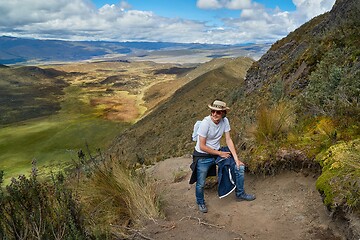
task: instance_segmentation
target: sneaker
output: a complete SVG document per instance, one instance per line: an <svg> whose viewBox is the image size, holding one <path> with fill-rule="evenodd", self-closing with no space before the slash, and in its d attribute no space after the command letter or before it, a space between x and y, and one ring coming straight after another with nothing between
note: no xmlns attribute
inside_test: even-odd
<svg viewBox="0 0 360 240"><path fill-rule="evenodd" d="M255 195L249 194L244 193L244 194L241 195L236 197L236 200L239 201L252 201L256 199Z"/></svg>
<svg viewBox="0 0 360 240"><path fill-rule="evenodd" d="M208 210L205 204L198 204L199 211L203 213L207 213Z"/></svg>

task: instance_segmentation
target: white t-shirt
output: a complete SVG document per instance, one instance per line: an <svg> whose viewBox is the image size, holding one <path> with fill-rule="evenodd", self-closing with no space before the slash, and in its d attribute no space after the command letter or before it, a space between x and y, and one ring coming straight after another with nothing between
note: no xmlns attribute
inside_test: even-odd
<svg viewBox="0 0 360 240"><path fill-rule="evenodd" d="M216 124L212 121L210 116L206 116L202 121L199 127L197 132L198 136L197 142L195 148L196 151L202 153L207 153L201 150L200 149L199 135L206 138L206 145L211 148L216 150L220 149L220 140L224 132L229 132L230 130L230 126L229 121L226 117L221 119L219 123L217 124Z"/></svg>

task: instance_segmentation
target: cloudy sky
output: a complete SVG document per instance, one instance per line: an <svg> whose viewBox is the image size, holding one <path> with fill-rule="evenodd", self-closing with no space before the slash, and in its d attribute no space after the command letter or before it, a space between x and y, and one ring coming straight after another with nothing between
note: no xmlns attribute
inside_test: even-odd
<svg viewBox="0 0 360 240"><path fill-rule="evenodd" d="M336 0L184 0L0 0L0 35L19 37L29 37L43 39L84 40L131 41L161 41L191 43L214 43L229 44L273 42L283 37L310 19L331 9Z"/></svg>

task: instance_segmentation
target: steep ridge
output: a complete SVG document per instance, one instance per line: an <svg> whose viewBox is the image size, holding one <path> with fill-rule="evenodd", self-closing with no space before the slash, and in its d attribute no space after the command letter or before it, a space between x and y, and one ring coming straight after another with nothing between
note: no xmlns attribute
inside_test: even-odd
<svg viewBox="0 0 360 240"><path fill-rule="evenodd" d="M355 57L359 63L358 52L360 44L360 2L357 0L337 0L331 11L323 14L306 23L284 38L273 44L266 54L249 69L246 78L246 88L248 92L253 92L262 88L268 88L270 84L279 80L283 81L286 85L289 95L298 94L308 83L308 77L327 52L334 48L338 48L345 49L348 55L344 55L342 61L346 62Z"/></svg>
<svg viewBox="0 0 360 240"><path fill-rule="evenodd" d="M202 119L208 112L207 104L211 103L216 98L221 98L228 102L232 97L231 93L233 89L239 88L243 83L246 71L254 61L249 58L236 58L229 61L225 64L198 77L188 83L176 91L171 98L156 108L149 114L123 133L115 140L110 148L109 152L113 158L133 164L136 163L149 163L171 157L191 153L193 145L191 141L191 134L194 122L199 119Z"/></svg>
<svg viewBox="0 0 360 240"><path fill-rule="evenodd" d="M193 70L182 73L184 74L179 74L175 81L171 81L163 82L156 84L152 86L146 91L143 99L145 102L149 113L155 106L159 105L173 95L175 91L194 79L212 70L219 68L228 63L234 60L231 58L217 58L207 62L196 66Z"/></svg>

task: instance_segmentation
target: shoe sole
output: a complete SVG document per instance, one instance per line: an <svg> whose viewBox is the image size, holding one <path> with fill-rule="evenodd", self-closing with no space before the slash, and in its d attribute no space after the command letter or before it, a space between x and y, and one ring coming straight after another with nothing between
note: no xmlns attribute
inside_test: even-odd
<svg viewBox="0 0 360 240"><path fill-rule="evenodd" d="M203 213L207 213L209 211L207 210L200 210L199 208L199 211Z"/></svg>
<svg viewBox="0 0 360 240"><path fill-rule="evenodd" d="M199 211L203 213L207 213L208 211L208 209L199 209Z"/></svg>
<svg viewBox="0 0 360 240"><path fill-rule="evenodd" d="M257 198L251 199L246 199L238 198L235 200L239 202L244 201L252 201L256 199Z"/></svg>

